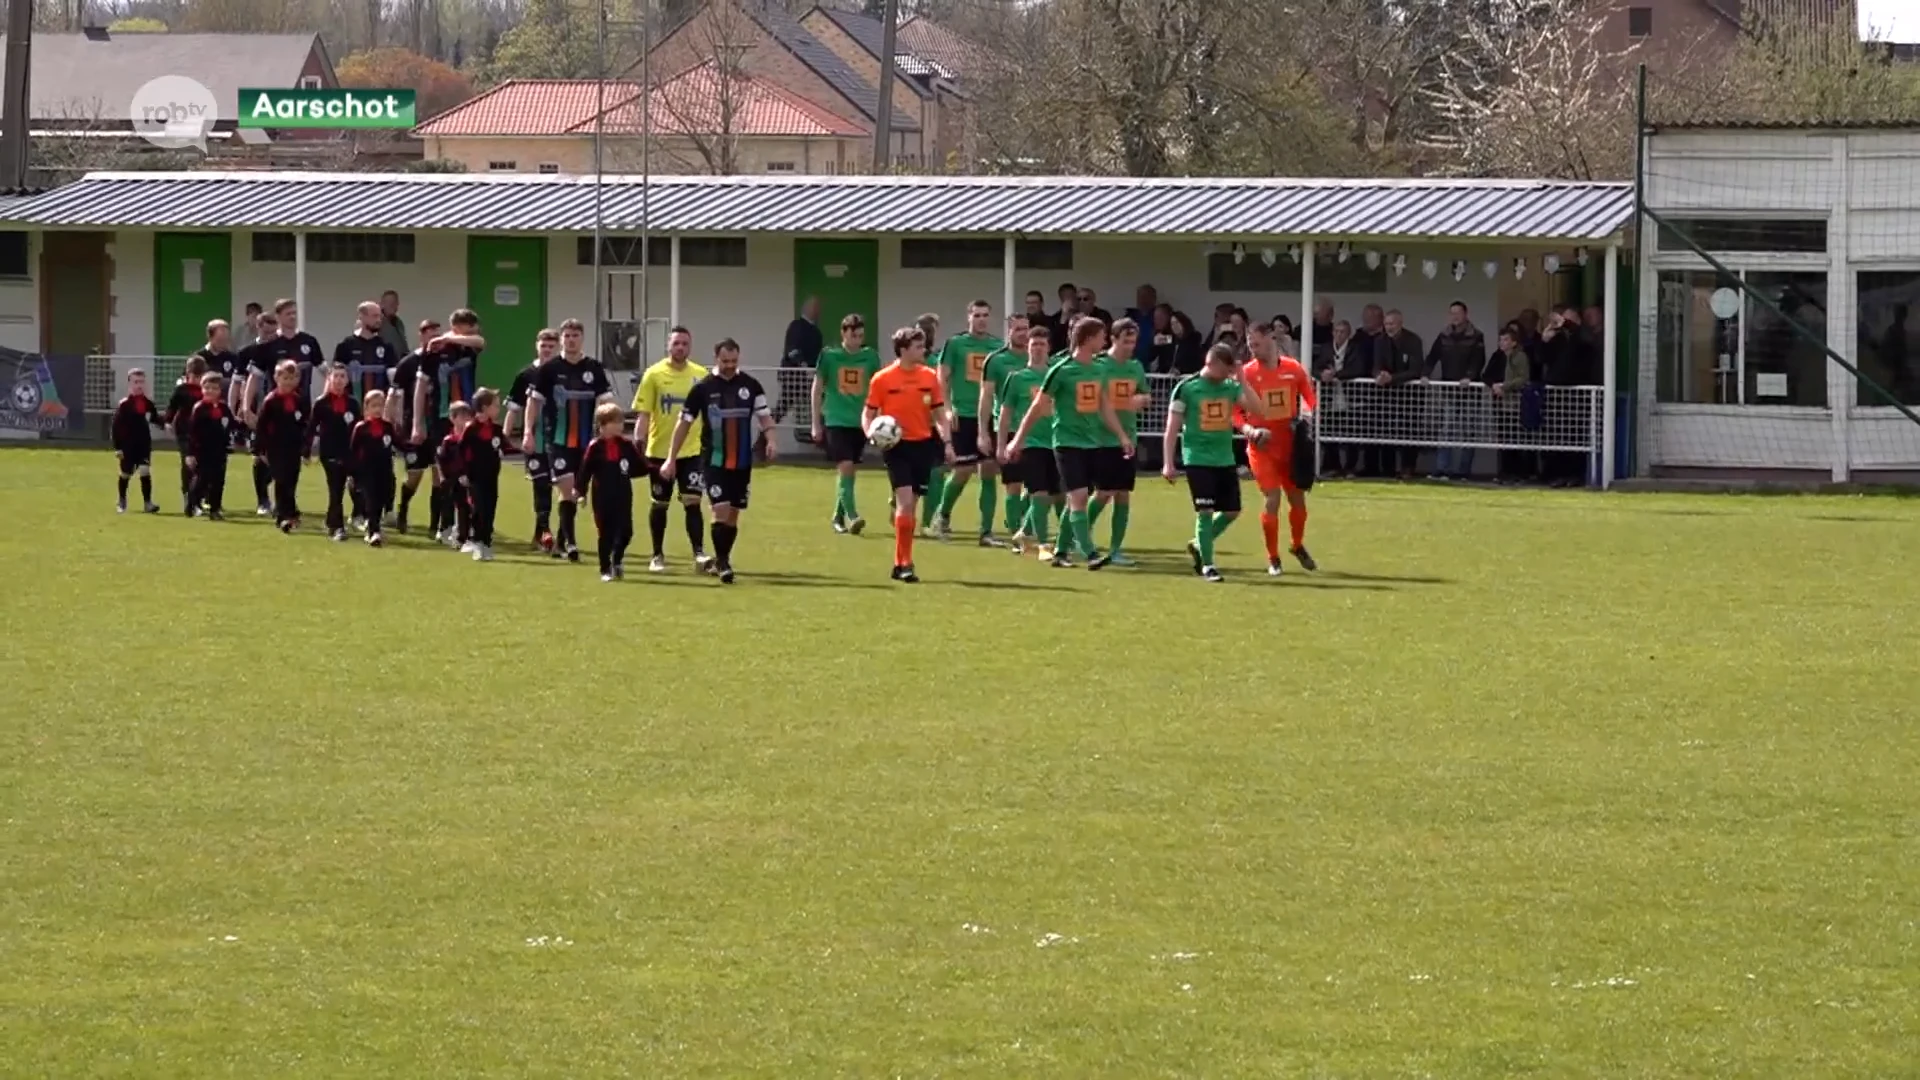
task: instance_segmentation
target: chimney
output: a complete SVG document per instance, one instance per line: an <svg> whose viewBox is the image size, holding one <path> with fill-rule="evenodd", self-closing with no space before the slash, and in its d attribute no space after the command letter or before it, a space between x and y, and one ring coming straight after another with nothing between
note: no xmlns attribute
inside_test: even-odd
<svg viewBox="0 0 1920 1080"><path fill-rule="evenodd" d="M95 25L87 25L83 31L86 39L90 41L106 42L110 40L108 27Z"/></svg>

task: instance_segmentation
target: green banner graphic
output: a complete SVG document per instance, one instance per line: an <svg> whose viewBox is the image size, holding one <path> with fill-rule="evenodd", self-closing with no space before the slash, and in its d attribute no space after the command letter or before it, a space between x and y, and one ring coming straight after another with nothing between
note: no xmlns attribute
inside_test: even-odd
<svg viewBox="0 0 1920 1080"><path fill-rule="evenodd" d="M239 91L237 126L244 128L373 129L406 129L416 125L416 91L409 89L276 89L244 88Z"/></svg>

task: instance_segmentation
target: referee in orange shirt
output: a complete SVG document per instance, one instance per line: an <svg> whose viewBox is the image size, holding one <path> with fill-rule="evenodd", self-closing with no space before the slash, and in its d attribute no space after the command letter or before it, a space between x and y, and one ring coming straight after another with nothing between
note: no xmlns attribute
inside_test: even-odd
<svg viewBox="0 0 1920 1080"><path fill-rule="evenodd" d="M1318 568L1303 544L1308 515L1306 494L1299 483L1310 483L1312 460L1296 461L1294 455L1311 451L1295 449L1295 422L1310 418L1317 405L1314 382L1299 361L1281 354L1270 323L1250 323L1246 336L1251 358L1240 371L1240 380L1264 406L1264 417L1240 416L1241 428L1247 439L1248 463L1264 501L1260 519L1269 562L1269 576L1281 575L1278 510L1283 497L1289 506L1290 552L1308 572ZM1295 481L1295 465L1302 465L1309 478Z"/></svg>
<svg viewBox="0 0 1920 1080"><path fill-rule="evenodd" d="M896 360L876 373L870 381L861 427L866 430L879 415L891 416L899 425L902 440L883 454L894 499L895 556L891 579L911 584L919 580L912 561L917 499L926 497L935 469L954 464L956 455L945 414L945 402L937 374L925 364L929 345L926 333L915 326L896 330L891 339Z"/></svg>

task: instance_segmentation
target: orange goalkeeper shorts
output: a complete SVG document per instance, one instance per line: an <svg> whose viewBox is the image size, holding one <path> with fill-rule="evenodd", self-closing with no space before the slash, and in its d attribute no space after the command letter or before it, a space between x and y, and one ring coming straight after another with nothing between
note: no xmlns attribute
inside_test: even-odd
<svg viewBox="0 0 1920 1080"><path fill-rule="evenodd" d="M1270 434L1265 447L1248 446L1248 462L1258 489L1264 492L1276 490L1292 491L1295 486L1292 479L1291 439L1286 433L1275 431Z"/></svg>

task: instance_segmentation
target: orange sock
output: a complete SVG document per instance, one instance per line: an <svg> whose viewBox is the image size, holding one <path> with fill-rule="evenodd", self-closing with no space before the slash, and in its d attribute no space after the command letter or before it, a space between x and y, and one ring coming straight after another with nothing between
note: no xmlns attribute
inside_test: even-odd
<svg viewBox="0 0 1920 1080"><path fill-rule="evenodd" d="M1292 548L1304 548L1304 538L1308 515L1307 507L1303 505L1289 507L1289 519Z"/></svg>
<svg viewBox="0 0 1920 1080"><path fill-rule="evenodd" d="M895 538L895 566L906 566L912 564L912 553L914 537L915 517L908 515L898 515L894 518Z"/></svg>
<svg viewBox="0 0 1920 1080"><path fill-rule="evenodd" d="M1277 559L1279 555L1279 520L1275 514L1262 513L1260 519L1265 545L1270 560Z"/></svg>

